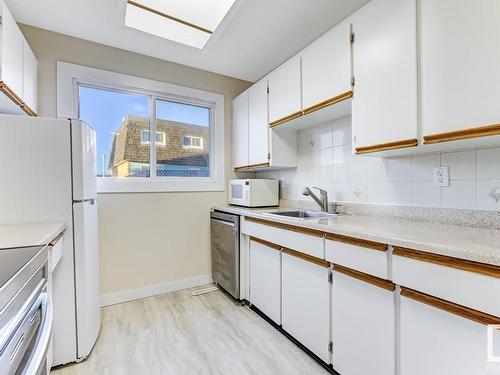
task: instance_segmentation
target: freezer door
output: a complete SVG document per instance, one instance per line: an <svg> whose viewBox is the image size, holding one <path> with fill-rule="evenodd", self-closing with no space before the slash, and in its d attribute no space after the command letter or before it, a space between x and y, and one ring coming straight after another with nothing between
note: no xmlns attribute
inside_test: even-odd
<svg viewBox="0 0 500 375"><path fill-rule="evenodd" d="M78 120L71 120L72 154L73 182L73 200L77 201L82 200L95 198L97 181L96 176L96 138L95 131L89 125L82 121Z"/></svg>
<svg viewBox="0 0 500 375"><path fill-rule="evenodd" d="M101 320L100 309L100 285L99 262L98 236L97 223L97 203L94 199L82 202L75 203L73 207L74 215L75 270L76 286L76 314L77 326L78 358L82 358L88 356L96 341L99 333Z"/></svg>

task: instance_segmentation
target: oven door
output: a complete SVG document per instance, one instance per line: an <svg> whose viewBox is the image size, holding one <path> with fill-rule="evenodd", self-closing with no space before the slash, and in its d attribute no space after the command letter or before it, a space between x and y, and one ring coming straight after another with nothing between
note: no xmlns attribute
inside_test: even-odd
<svg viewBox="0 0 500 375"><path fill-rule="evenodd" d="M47 355L50 337L52 330L52 302L48 293L44 290L39 296L26 315L22 323L16 331L9 344L5 353L9 364L8 368L4 368L0 370L0 374L33 375L46 375L50 372L47 366Z"/></svg>
<svg viewBox="0 0 500 375"><path fill-rule="evenodd" d="M244 206L249 206L248 187L248 181L242 180L235 180L229 182L228 197L228 203L230 204Z"/></svg>

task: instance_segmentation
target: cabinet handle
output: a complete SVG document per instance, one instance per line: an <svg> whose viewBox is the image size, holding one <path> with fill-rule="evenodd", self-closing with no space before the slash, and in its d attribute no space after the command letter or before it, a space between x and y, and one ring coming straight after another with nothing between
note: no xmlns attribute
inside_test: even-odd
<svg viewBox="0 0 500 375"><path fill-rule="evenodd" d="M489 136L498 135L500 134L500 124L494 124L490 125L472 128L455 131L424 136L424 144L432 144L451 141L474 138Z"/></svg>
<svg viewBox="0 0 500 375"><path fill-rule="evenodd" d="M279 251L281 251L281 246L267 241L253 236L250 236L250 241L256 242L261 244L265 246L273 249Z"/></svg>
<svg viewBox="0 0 500 375"><path fill-rule="evenodd" d="M245 220L250 222L254 222L260 224L278 228L304 234L313 236L318 237L324 237L324 232L319 231L312 229L281 223L254 217L249 216L245 216Z"/></svg>
<svg viewBox="0 0 500 375"><path fill-rule="evenodd" d="M373 285L391 292L395 291L395 284L388 280L377 277L355 270L342 266L334 264L332 270L356 279Z"/></svg>
<svg viewBox="0 0 500 375"><path fill-rule="evenodd" d="M356 147L356 154L362 154L376 152L384 151L403 148L414 147L418 145L418 141L415 137L415 139L411 139L398 141L379 144L367 146L360 147Z"/></svg>
<svg viewBox="0 0 500 375"><path fill-rule="evenodd" d="M388 249L388 245L367 240L364 240L347 236L330 233L326 233L325 238L328 240L345 243L357 246L371 249L386 252Z"/></svg>
<svg viewBox="0 0 500 375"><path fill-rule="evenodd" d="M302 260L310 262L322 267L328 268L330 267L330 263L328 261L308 255L298 251L283 247L282 252L291 256L302 259Z"/></svg>
<svg viewBox="0 0 500 375"><path fill-rule="evenodd" d="M423 293L405 287L401 287L400 295L408 298L450 313L475 322L485 325L500 324L500 318L489 314L460 305Z"/></svg>
<svg viewBox="0 0 500 375"><path fill-rule="evenodd" d="M500 278L500 266L476 262L437 254L433 254L422 251L398 247L394 247L393 251L393 255L414 259L420 261L436 264L443 266L480 274L496 278Z"/></svg>
<svg viewBox="0 0 500 375"><path fill-rule="evenodd" d="M313 112L329 106L351 98L353 96L353 92L351 91L347 91L349 92L346 92L326 100L314 105L307 108L303 110L304 115L306 115Z"/></svg>
<svg viewBox="0 0 500 375"><path fill-rule="evenodd" d="M269 123L269 127L274 127L297 118L302 116L303 115L303 111L299 111L292 114L282 118Z"/></svg>

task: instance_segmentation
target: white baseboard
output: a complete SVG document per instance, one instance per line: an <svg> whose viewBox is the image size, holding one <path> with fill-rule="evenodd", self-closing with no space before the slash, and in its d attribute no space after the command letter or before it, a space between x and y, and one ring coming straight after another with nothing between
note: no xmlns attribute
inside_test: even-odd
<svg viewBox="0 0 500 375"><path fill-rule="evenodd" d="M195 287L212 283L212 275L203 275L201 276L173 281L162 284L154 285L142 288L134 289L116 293L101 295L101 307L112 305L134 300L153 296L189 288Z"/></svg>

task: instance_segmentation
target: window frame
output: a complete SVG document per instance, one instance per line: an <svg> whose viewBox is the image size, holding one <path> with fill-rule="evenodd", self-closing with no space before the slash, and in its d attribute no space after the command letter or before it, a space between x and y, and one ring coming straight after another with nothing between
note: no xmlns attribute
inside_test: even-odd
<svg viewBox="0 0 500 375"><path fill-rule="evenodd" d="M97 177L97 193L154 192L211 191L225 191L225 185L224 102L224 95L134 76L57 61L57 117L78 118L79 106L79 87L83 86L149 96L151 97L150 110L150 134L156 134L156 100L163 100L171 101L210 108L209 146L210 177L168 177L156 176L156 137L150 138L150 177Z"/></svg>
<svg viewBox="0 0 500 375"><path fill-rule="evenodd" d="M188 149L192 149L203 150L204 146L204 142L203 137L198 136L184 135L183 138L183 148ZM193 139L195 139L199 140L200 144L199 146L193 145ZM184 140L185 138L189 138L190 141L188 146L184 144Z"/></svg>
<svg viewBox="0 0 500 375"><path fill-rule="evenodd" d="M157 131L155 136L162 135L162 141L158 141L155 137L155 142L157 146L160 146L165 147L166 145L166 133L164 132L159 132ZM146 141L143 140L143 133L147 133L150 134L150 130L141 129L141 144L146 145L146 144L150 144L150 140Z"/></svg>

